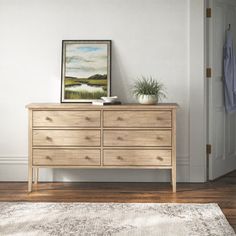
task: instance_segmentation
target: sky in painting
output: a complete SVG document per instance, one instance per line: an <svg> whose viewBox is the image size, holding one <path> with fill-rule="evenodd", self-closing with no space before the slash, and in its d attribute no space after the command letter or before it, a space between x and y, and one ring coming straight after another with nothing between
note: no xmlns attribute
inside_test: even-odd
<svg viewBox="0 0 236 236"><path fill-rule="evenodd" d="M66 68L65 73L66 77L88 78L89 77L95 74L107 74L107 45L105 44L80 44L76 43L78 44L66 44Z"/></svg>

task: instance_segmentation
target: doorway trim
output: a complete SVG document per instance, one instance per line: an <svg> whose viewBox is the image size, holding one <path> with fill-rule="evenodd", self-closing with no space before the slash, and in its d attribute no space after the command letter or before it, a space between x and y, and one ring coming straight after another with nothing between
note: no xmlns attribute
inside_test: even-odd
<svg viewBox="0 0 236 236"><path fill-rule="evenodd" d="M205 48L206 36L205 32L206 18L206 2L203 0L195 0L193 1L189 1L189 107L190 111L189 116L190 143L189 144L190 161L189 174L190 178L190 182L206 182L206 111L206 84L205 73L206 67Z"/></svg>

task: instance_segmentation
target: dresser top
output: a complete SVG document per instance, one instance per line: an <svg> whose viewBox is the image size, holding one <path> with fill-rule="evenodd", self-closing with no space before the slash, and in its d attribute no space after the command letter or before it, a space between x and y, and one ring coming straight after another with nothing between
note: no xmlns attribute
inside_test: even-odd
<svg viewBox="0 0 236 236"><path fill-rule="evenodd" d="M88 110L97 109L142 109L146 110L153 109L174 109L178 107L178 103L160 103L156 105L148 105L134 104L136 103L131 104L113 105L94 105L86 103L38 103L31 103L27 105L26 104L26 108L31 109L35 109L39 110L44 109L70 109L79 110L90 109Z"/></svg>

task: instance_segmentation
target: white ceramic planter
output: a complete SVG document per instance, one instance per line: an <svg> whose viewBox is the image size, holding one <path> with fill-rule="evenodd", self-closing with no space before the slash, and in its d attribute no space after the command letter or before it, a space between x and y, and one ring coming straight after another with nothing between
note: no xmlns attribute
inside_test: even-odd
<svg viewBox="0 0 236 236"><path fill-rule="evenodd" d="M142 104L149 105L156 104L158 101L157 97L155 96L157 95L140 95L138 98L139 103Z"/></svg>

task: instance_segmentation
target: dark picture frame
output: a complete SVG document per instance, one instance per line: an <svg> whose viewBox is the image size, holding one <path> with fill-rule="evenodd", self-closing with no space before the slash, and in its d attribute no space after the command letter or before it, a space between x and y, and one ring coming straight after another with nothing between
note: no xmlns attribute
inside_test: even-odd
<svg viewBox="0 0 236 236"><path fill-rule="evenodd" d="M84 103L91 102L95 100L99 99L103 96L107 97L111 95L111 40L62 40L62 51L61 74L61 103Z"/></svg>

